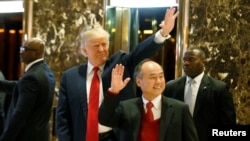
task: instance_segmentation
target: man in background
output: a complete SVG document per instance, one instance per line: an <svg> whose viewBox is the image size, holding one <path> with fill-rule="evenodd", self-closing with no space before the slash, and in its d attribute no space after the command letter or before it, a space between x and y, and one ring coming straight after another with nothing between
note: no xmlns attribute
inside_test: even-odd
<svg viewBox="0 0 250 141"><path fill-rule="evenodd" d="M5 101L6 93L2 92L0 92L0 136L2 133L4 125L5 113L4 107ZM3 73L0 71L0 80L5 80Z"/></svg>
<svg viewBox="0 0 250 141"><path fill-rule="evenodd" d="M165 91L164 95L168 97L174 98L183 101L188 104L191 113L193 117L200 141L208 141L208 135L210 134L209 129L215 127L219 126L236 125L236 115L233 100L229 91L228 85L224 82L213 78L205 74L204 69L205 69L206 57L204 52L201 48L193 47L187 49L183 57L183 69L186 75L171 81L167 82Z"/></svg>
<svg viewBox="0 0 250 141"><path fill-rule="evenodd" d="M23 75L18 81L14 81L0 80L0 91L7 92L12 92L12 97L10 105L6 119L3 132L0 137L0 141L49 141L49 133L50 129L49 122L54 95L55 85L55 78L52 72L49 67L46 63L44 59L44 52L45 48L44 43L41 39L37 38L32 38L26 41L25 41L24 45L20 47L20 56L21 62L26 63L25 72Z"/></svg>

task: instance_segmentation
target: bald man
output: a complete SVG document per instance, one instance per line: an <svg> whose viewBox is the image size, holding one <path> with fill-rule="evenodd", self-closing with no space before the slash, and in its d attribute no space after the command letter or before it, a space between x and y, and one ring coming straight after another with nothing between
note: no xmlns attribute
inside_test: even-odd
<svg viewBox="0 0 250 141"><path fill-rule="evenodd" d="M120 64L116 65L112 72L111 84L106 96L100 108L99 113L99 122L104 125L116 128L120 128L122 130L121 135L124 138L120 141L198 141L197 132L192 118L190 113L188 109L188 105L183 102L170 98L163 96L162 93L165 88L165 80L164 73L163 69L161 65L154 61L149 59L145 59L138 64L135 68L134 75L136 84L142 91L142 96L140 97L134 98L127 100L121 102L117 99L119 94L128 83L131 79L125 77L123 81L124 75L123 76L125 67ZM150 107L146 106L151 103L152 114L148 113Z"/></svg>
<svg viewBox="0 0 250 141"><path fill-rule="evenodd" d="M46 63L44 59L44 50L45 48L44 43L41 39L33 38L25 41L24 45L20 47L20 58L22 63L26 64L25 72L21 78L17 81L0 80L0 91L7 92L12 91L12 97L5 124L3 133L0 138L0 141L49 141L49 122L54 94L55 84L55 78L52 72L49 67Z"/></svg>

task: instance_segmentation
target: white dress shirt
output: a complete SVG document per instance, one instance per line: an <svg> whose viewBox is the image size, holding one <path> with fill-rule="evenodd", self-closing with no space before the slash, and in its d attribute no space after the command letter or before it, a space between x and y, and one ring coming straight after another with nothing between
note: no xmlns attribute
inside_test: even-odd
<svg viewBox="0 0 250 141"><path fill-rule="evenodd" d="M161 103L162 95L160 95L158 96L151 101L153 104L152 110L154 118L154 120L156 120L160 118L161 116L161 109L162 105ZM146 105L149 101L144 98L142 94L143 106L145 110L146 112L147 110Z"/></svg>
<svg viewBox="0 0 250 141"><path fill-rule="evenodd" d="M201 81L203 77L204 73L203 71L201 74L195 77L192 81L193 81L192 84L192 95L193 97L191 102L193 103L194 107L192 107L192 111L190 111L192 115L195 108L195 106L197 95ZM184 97L186 96L190 83L189 85L189 80L190 82L192 78L191 78L187 76L186 79L185 92ZM184 101L185 103L185 100Z"/></svg>

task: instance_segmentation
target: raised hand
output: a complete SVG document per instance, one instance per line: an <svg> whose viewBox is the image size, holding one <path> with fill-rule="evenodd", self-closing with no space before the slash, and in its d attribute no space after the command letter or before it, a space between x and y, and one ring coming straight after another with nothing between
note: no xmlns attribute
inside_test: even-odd
<svg viewBox="0 0 250 141"><path fill-rule="evenodd" d="M116 68L113 68L111 76L111 87L109 89L110 92L114 94L118 94L120 91L121 90L125 87L130 80L130 78L129 77L124 80L123 81L124 67L122 64L118 64L114 67Z"/></svg>
<svg viewBox="0 0 250 141"><path fill-rule="evenodd" d="M169 34L173 29L175 25L175 20L178 15L179 15L179 11L177 11L177 13L175 8L169 8L171 9L167 9L166 12L164 20L159 26L161 27L161 34L162 36L166 36L169 35Z"/></svg>

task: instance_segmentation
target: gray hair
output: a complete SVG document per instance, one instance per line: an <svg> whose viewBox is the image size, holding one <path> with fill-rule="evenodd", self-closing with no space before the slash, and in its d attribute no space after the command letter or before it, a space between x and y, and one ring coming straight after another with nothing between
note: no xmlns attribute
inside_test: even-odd
<svg viewBox="0 0 250 141"><path fill-rule="evenodd" d="M97 28L93 28L86 31L81 34L80 39L81 37L80 46L81 48L85 46L88 40L100 38L104 38L103 37L107 39L108 43L109 41L110 34L105 30L101 27L95 27Z"/></svg>

